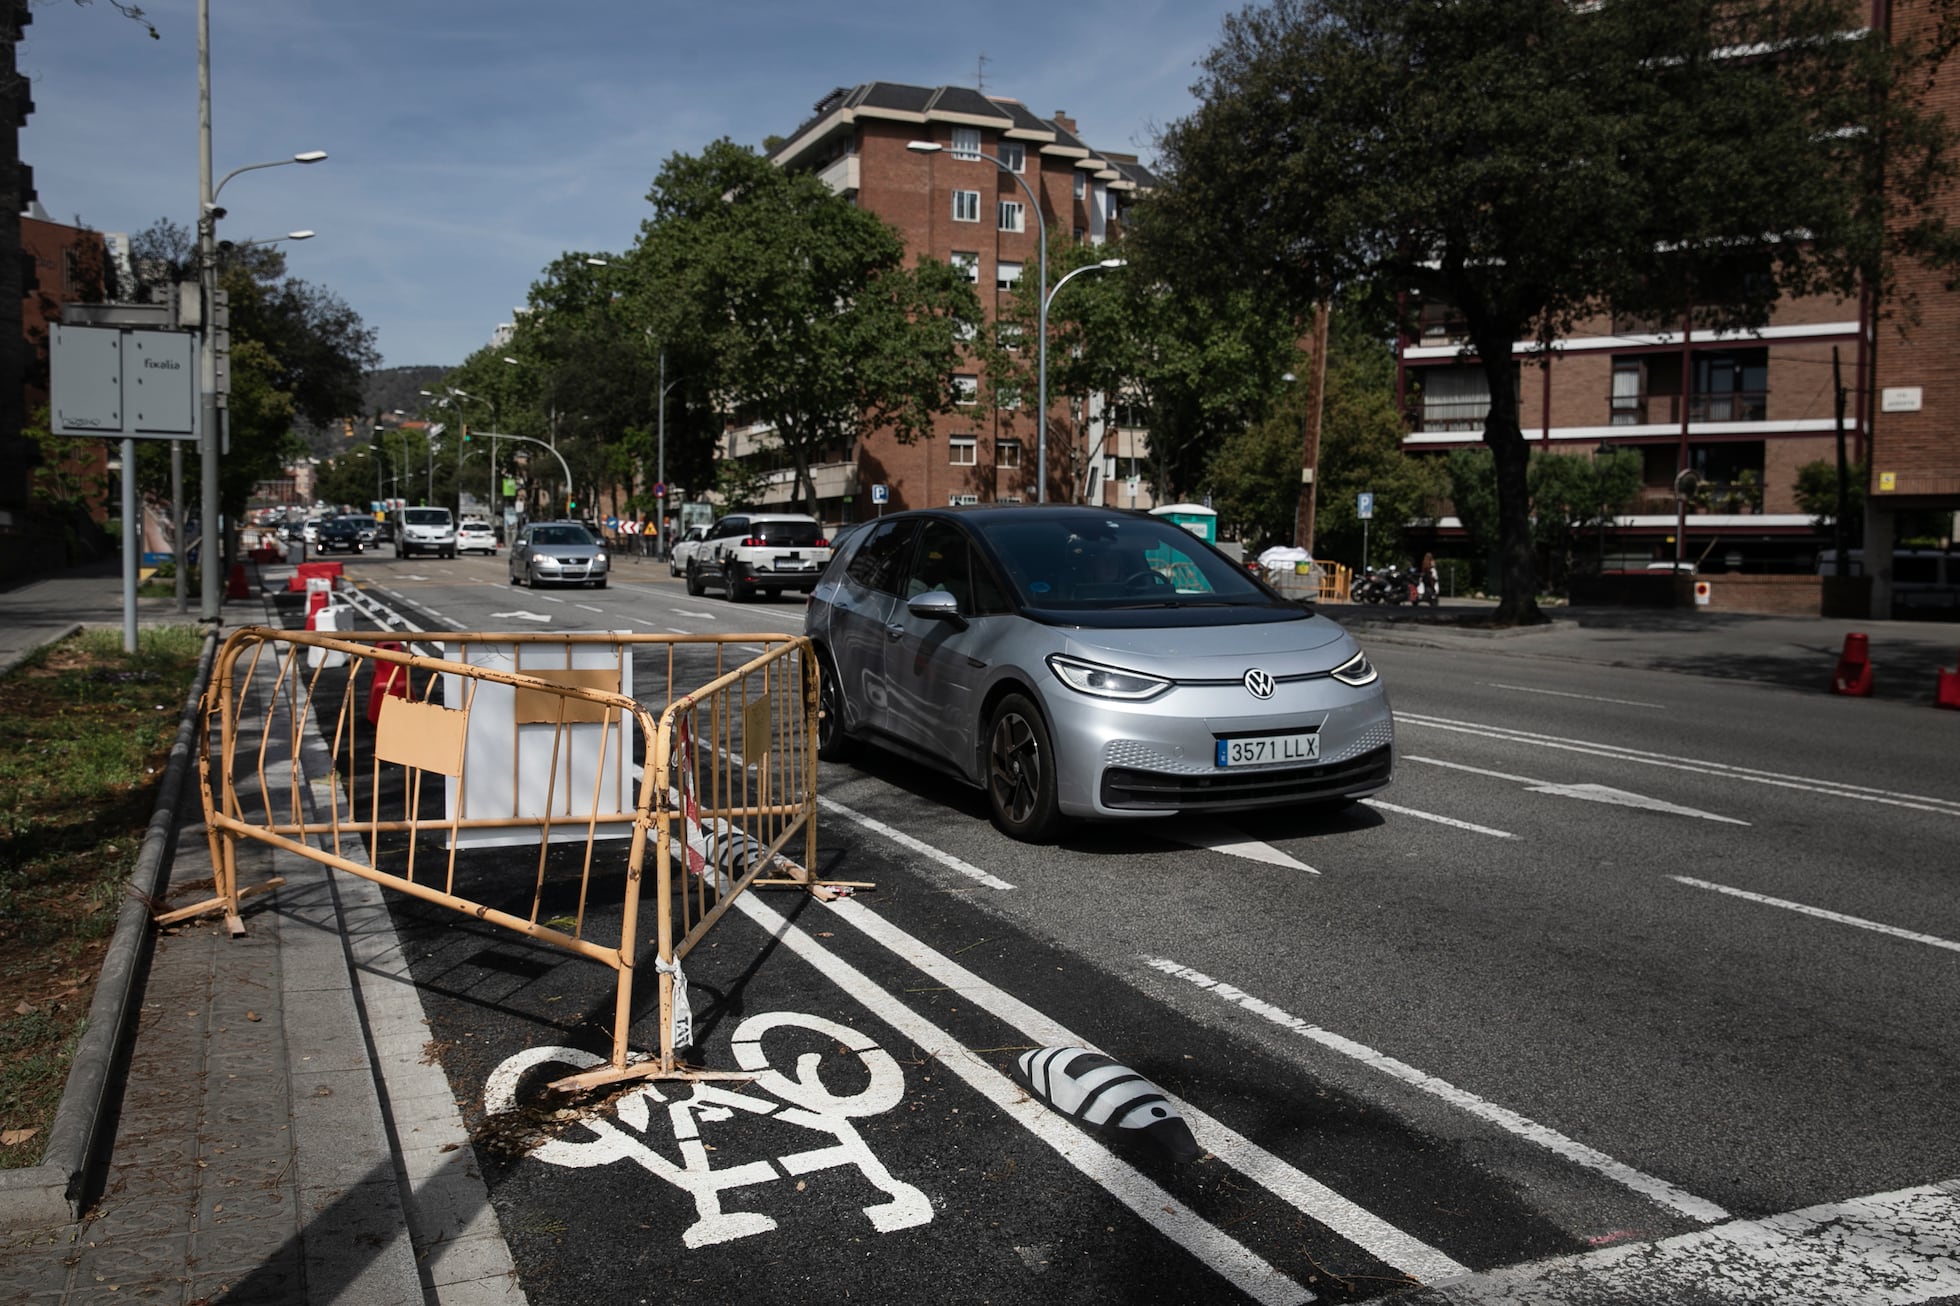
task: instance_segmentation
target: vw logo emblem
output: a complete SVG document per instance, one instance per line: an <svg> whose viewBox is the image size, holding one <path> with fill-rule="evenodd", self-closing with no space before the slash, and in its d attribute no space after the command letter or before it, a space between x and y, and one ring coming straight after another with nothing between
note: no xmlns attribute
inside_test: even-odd
<svg viewBox="0 0 1960 1306"><path fill-rule="evenodd" d="M1262 700L1271 698L1276 690L1276 681L1270 673L1258 668L1253 668L1244 674L1243 683L1248 692L1256 698Z"/></svg>

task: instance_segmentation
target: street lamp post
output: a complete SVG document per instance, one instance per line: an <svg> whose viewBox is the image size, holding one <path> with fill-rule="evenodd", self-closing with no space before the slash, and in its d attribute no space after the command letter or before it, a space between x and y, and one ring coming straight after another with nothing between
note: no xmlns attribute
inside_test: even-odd
<svg viewBox="0 0 1960 1306"><path fill-rule="evenodd" d="M200 620L221 624L226 560L219 548L221 445L216 354L216 223L225 213L215 202L224 185L243 172L293 163L310 164L327 158L325 151L307 151L282 160L246 165L232 170L213 186L209 42L209 0L198 0L198 65L200 198L197 220L200 289L202 293L200 374L202 565Z"/></svg>
<svg viewBox="0 0 1960 1306"><path fill-rule="evenodd" d="M1064 275L1045 295L1041 309L1041 339L1039 343L1044 377L1047 334L1048 306L1063 287L1074 278L1088 272L1119 269L1127 265L1127 260L1113 257L1091 264L1087 264ZM1044 381L1043 413L1044 433L1042 439L1042 451L1038 458L1044 489L1046 484L1045 461L1045 429L1046 407Z"/></svg>

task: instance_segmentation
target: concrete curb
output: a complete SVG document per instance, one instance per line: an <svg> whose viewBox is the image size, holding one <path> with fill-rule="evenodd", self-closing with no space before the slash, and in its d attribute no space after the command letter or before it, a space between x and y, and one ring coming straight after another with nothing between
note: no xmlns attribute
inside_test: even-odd
<svg viewBox="0 0 1960 1306"><path fill-rule="evenodd" d="M214 665L220 632L215 627L208 632L160 790L95 989L86 1023L52 1125L42 1163L35 1167L0 1172L0 1227L53 1224L82 1218L89 1170L109 1137L104 1127L113 1116L113 1099L119 1090L114 1071L126 1052L134 996L140 988L154 940L150 906L167 882L186 776L195 755L202 698ZM79 622L56 640L82 628Z"/></svg>

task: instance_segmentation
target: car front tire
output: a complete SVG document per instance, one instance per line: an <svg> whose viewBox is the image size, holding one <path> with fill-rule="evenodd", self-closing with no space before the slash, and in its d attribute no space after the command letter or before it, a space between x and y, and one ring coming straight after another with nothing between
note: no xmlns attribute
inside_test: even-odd
<svg viewBox="0 0 1960 1306"><path fill-rule="evenodd" d="M842 691L836 672L828 656L818 654L819 685L819 717L817 725L817 756L824 761L846 761L855 752L853 742L846 732L842 712Z"/></svg>
<svg viewBox="0 0 1960 1306"><path fill-rule="evenodd" d="M1049 730L1037 706L1024 695L1011 694L1001 700L993 712L988 731L987 789L993 824L1017 842L1052 843L1064 824L1057 800L1056 760Z"/></svg>
<svg viewBox="0 0 1960 1306"><path fill-rule="evenodd" d="M697 566L690 562L686 572L686 591L690 597L699 597L704 593L705 588Z"/></svg>

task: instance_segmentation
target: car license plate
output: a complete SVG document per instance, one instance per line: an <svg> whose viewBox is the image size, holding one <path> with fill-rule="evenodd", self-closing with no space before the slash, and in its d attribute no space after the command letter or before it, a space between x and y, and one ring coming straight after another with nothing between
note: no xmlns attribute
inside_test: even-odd
<svg viewBox="0 0 1960 1306"><path fill-rule="evenodd" d="M1216 765L1221 768L1278 763L1318 761L1318 734L1310 733L1285 734L1221 739L1216 740Z"/></svg>

